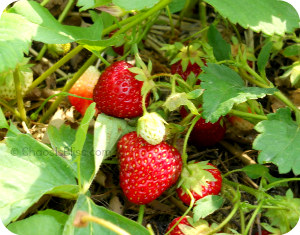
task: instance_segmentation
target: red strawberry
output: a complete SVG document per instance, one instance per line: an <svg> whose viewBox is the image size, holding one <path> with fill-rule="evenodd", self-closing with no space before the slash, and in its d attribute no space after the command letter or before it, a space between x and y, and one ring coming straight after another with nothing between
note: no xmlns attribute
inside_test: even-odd
<svg viewBox="0 0 300 235"><path fill-rule="evenodd" d="M141 89L144 83L135 79L136 74L132 73L127 69L133 67L132 65L124 61L117 61L112 64L104 70L99 79L94 89L93 99L99 111L111 116L122 118L132 118L140 116L143 114L142 106L142 102ZM150 97L150 93L146 100L146 106L148 105Z"/></svg>
<svg viewBox="0 0 300 235"><path fill-rule="evenodd" d="M187 216L185 216L179 223L169 234L170 235L203 235L207 234L212 231L212 229L208 223L208 222L204 220L200 220L195 223L193 223L193 219L191 217ZM168 232L176 223L181 217L177 217L179 218L175 218L169 225L166 232Z"/></svg>
<svg viewBox="0 0 300 235"><path fill-rule="evenodd" d="M96 84L99 78L100 74L99 70L94 66L90 66L85 72L77 81L70 90L69 93L80 96L88 98L92 98L93 96L93 91ZM93 101L91 100L87 100L75 97L69 96L68 97L68 98L72 106L83 115L84 115L86 110Z"/></svg>
<svg viewBox="0 0 300 235"><path fill-rule="evenodd" d="M222 178L221 173L215 166L211 164L206 161L202 162L190 162L182 171L181 178L179 183L180 187L176 189L179 197L186 205L190 205L191 198L188 194L182 187L183 184L187 189L189 189L196 201L209 195L219 195L222 185ZM188 167L189 170L185 169Z"/></svg>
<svg viewBox="0 0 300 235"><path fill-rule="evenodd" d="M202 71L202 70L198 64L197 63L193 63L189 62L187 67L185 71L184 72L181 63L182 62L181 60L177 62L173 64L172 63L171 70L171 74L178 74L186 81L191 72L193 72L195 75L196 78ZM199 85L201 82L199 79L196 83L196 85ZM205 61L203 59L203 61L205 65Z"/></svg>
<svg viewBox="0 0 300 235"><path fill-rule="evenodd" d="M176 149L165 142L164 141L156 145L152 145L148 143L142 138L137 136L137 132L130 132L122 137L119 141L117 145L119 155L120 167L120 185L129 201L130 201L136 204L145 204L149 203L157 198L166 190L176 182L181 172L182 166L182 160L180 154Z"/></svg>
<svg viewBox="0 0 300 235"><path fill-rule="evenodd" d="M210 122L206 123L205 119L201 118L197 121L197 122L192 131L189 138L189 143L199 148L209 147L214 145L223 139L224 136L226 132L226 126L224 121L220 118L216 123L212 123ZM187 112L185 108L180 108L180 113L183 118L187 116Z"/></svg>
<svg viewBox="0 0 300 235"><path fill-rule="evenodd" d="M261 233L262 231L261 235L269 235L272 233L266 230L262 230ZM259 232L258 232L253 235L259 235Z"/></svg>

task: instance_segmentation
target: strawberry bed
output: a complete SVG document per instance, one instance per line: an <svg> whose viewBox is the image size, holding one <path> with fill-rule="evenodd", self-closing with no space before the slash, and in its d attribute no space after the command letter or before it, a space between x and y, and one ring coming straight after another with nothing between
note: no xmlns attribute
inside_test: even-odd
<svg viewBox="0 0 300 235"><path fill-rule="evenodd" d="M286 2L269 0L253 0L249 2L229 0L202 0L198 1L163 0L127 1L69 0L63 1L46 0L42 1L22 1L11 4L2 14L0 20L0 131L1 135L0 156L0 217L7 229L19 235L38 234L42 230L44 235L95 234L158 234L210 235L215 234L277 234L285 234L296 226L300 216L299 182L300 121L299 98L299 16L294 8Z"/></svg>

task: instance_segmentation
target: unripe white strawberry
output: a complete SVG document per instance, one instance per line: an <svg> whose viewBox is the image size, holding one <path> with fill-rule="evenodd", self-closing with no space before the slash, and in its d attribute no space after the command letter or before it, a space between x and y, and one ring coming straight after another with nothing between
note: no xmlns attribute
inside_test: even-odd
<svg viewBox="0 0 300 235"><path fill-rule="evenodd" d="M10 70L0 74L0 97L9 100L15 99L16 97L16 93L14 79L14 70ZM28 68L32 66L32 64L28 64L29 59L31 58L23 58L23 61L20 63L18 63L15 69L16 70L18 71L20 83L21 83L21 93L23 96L32 83L33 79L33 72Z"/></svg>
<svg viewBox="0 0 300 235"><path fill-rule="evenodd" d="M147 113L138 120L138 126L137 131L138 135L139 135L150 144L155 145L160 143L163 141L165 134L165 123L167 124L164 119L154 112L150 113Z"/></svg>

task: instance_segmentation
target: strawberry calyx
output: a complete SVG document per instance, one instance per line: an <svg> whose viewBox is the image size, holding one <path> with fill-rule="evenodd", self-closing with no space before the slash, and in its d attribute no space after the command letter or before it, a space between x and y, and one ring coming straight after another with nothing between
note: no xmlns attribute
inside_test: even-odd
<svg viewBox="0 0 300 235"><path fill-rule="evenodd" d="M192 65L195 63L200 67L204 66L205 65L205 61L201 58L202 56L203 58L204 54L202 51L198 50L201 46L200 44L196 43L186 46L180 43L175 43L175 47L177 48L179 52L171 62L170 65L172 65L179 61L181 61L182 71L185 72L190 62L191 66Z"/></svg>
<svg viewBox="0 0 300 235"><path fill-rule="evenodd" d="M194 222L192 218L188 216L187 219L187 220L191 226L189 226L185 224L179 224L178 226L180 230L181 230L183 234L188 235L205 235L212 231L213 229L210 227L208 222L204 220L199 219L201 220Z"/></svg>
<svg viewBox="0 0 300 235"><path fill-rule="evenodd" d="M207 188L209 182L215 182L216 180L213 175L213 174L206 170L211 169L216 169L215 167L207 163L210 161L203 161L199 162L191 161L182 169L182 171L179 183L177 188L183 186L191 191L193 191L202 196L202 186ZM183 190L182 194L186 193Z"/></svg>

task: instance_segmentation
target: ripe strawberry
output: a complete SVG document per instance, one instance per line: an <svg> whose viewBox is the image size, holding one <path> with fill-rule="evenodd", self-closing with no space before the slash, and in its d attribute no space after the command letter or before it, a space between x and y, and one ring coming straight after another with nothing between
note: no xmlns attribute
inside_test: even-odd
<svg viewBox="0 0 300 235"><path fill-rule="evenodd" d="M82 75L73 86L70 90L69 93L80 96L88 98L92 98L93 96L93 90L99 78L100 74L99 70L94 66L90 66ZM72 106L83 115L84 115L86 110L93 101L70 96L68 96L68 98Z"/></svg>
<svg viewBox="0 0 300 235"><path fill-rule="evenodd" d="M127 69L133 67L132 65L124 61L117 61L112 64L104 70L99 79L94 89L93 99L99 111L111 116L122 118L132 118L140 116L143 114L142 106L142 102L141 89L144 83L135 79L136 74L132 73ZM150 93L146 100L146 106L148 105L150 97Z"/></svg>
<svg viewBox="0 0 300 235"><path fill-rule="evenodd" d="M143 138L137 136L137 132L130 132L122 137L119 141L117 145L119 155L120 169L120 185L129 201L130 201L136 204L145 204L149 203L157 198L166 190L176 182L181 172L182 166L182 160L180 154L176 149L165 142L155 145L148 144Z"/></svg>
<svg viewBox="0 0 300 235"><path fill-rule="evenodd" d="M16 98L16 93L14 79L14 70L10 70L5 72L0 73L0 97L4 99L11 100ZM30 58L26 58L24 57L22 61L23 62L18 63L15 69L16 70L18 71L20 83L21 83L21 93L23 96L32 83L33 79L33 73L30 68L33 64L28 64Z"/></svg>
<svg viewBox="0 0 300 235"><path fill-rule="evenodd" d="M193 219L191 217L187 216L185 216L179 223L169 234L170 235L205 235L212 231L212 229L208 223L208 222L204 220L200 220L195 223L193 223ZM179 218L175 218L169 225L166 232L168 232L176 223L181 217L177 217Z"/></svg>
<svg viewBox="0 0 300 235"><path fill-rule="evenodd" d="M183 189L182 185L189 189L196 201L209 195L219 195L222 185L222 178L221 173L215 166L205 161L202 162L191 162L182 170L181 177L179 185L180 187L176 189L179 197L186 205L190 205L191 199L188 193Z"/></svg>
<svg viewBox="0 0 300 235"><path fill-rule="evenodd" d="M171 74L178 74L186 81L191 72L193 72L195 75L196 78L202 71L202 70L198 64L196 63L193 64L189 61L188 65L185 71L183 71L182 65L182 61L181 60L171 65ZM196 83L196 85L199 85L201 82L199 79ZM205 65L205 61L203 59L203 61Z"/></svg>
<svg viewBox="0 0 300 235"><path fill-rule="evenodd" d="M201 118L197 121L197 122L192 131L189 138L189 143L199 148L209 147L214 145L223 139L224 136L226 132L226 126L221 117L216 123L212 123L210 122L206 123L205 119ZM183 118L187 116L187 112L185 108L180 108L180 113Z"/></svg>

